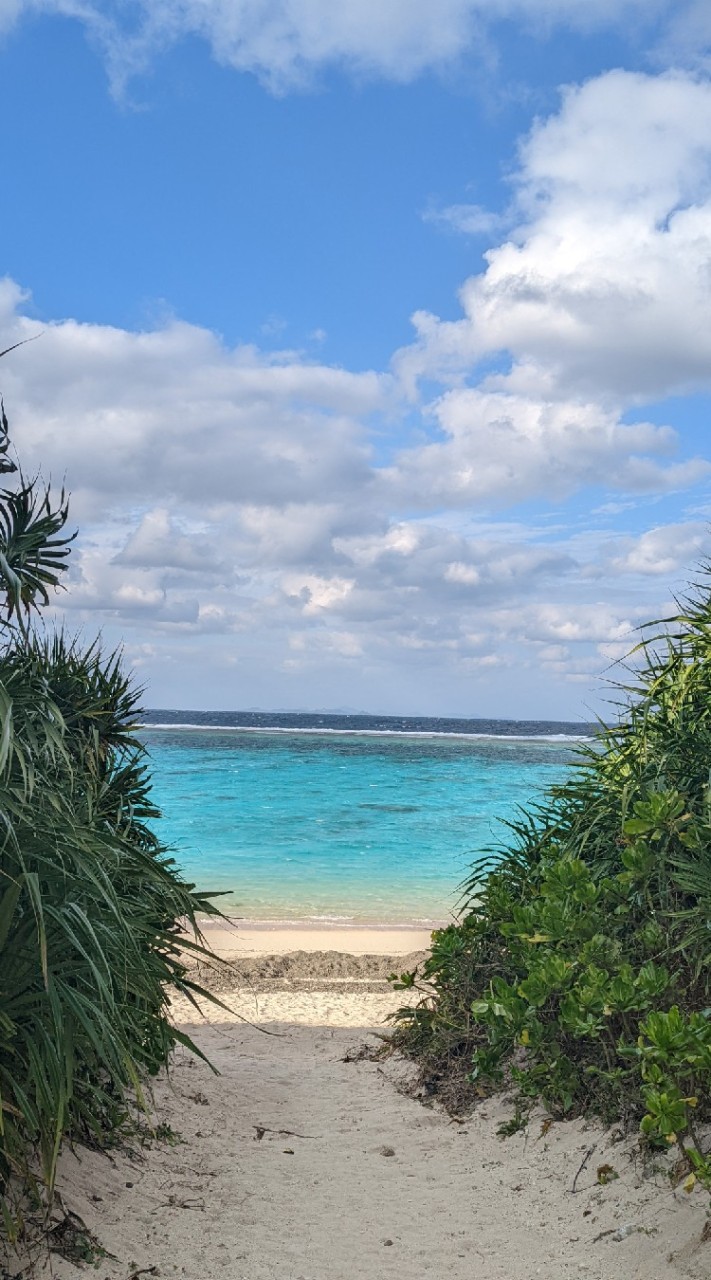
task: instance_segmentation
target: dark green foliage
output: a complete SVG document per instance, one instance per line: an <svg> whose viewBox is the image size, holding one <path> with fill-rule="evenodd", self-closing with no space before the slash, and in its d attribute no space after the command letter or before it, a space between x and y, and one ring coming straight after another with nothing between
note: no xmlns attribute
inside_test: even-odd
<svg viewBox="0 0 711 1280"><path fill-rule="evenodd" d="M32 634L31 614L59 582L70 540L63 533L67 512L64 496L55 508L48 490L36 499L34 483L20 479L17 491L0 490L0 606L6 604L0 660L0 1175L0 1232L15 1236L21 1224L12 1190L26 1188L36 1175L51 1195L59 1146L68 1133L102 1145L142 1101L143 1083L164 1065L175 1041L187 1042L167 1021L168 990L196 991L187 974L181 930L196 926L196 915L217 911L209 898L184 881L148 823L158 815L152 803L145 754L134 734L138 697L116 654L106 658L96 644L86 650L62 637ZM7 422L0 415L0 471L8 475L15 467L7 458Z"/></svg>
<svg viewBox="0 0 711 1280"><path fill-rule="evenodd" d="M403 976L401 986L424 983L420 1005L398 1014L395 1043L421 1061L424 1076L440 1086L456 1076L472 1097L513 1080L522 1100L542 1100L556 1116L593 1111L607 1118L637 1119L649 1141L680 1144L697 1177L711 1187L711 1163L698 1148L694 1117L711 1118L711 660L711 573L705 568L703 581L660 637L642 641L635 652L643 665L632 686L622 690L625 700L618 723L580 753L567 781L551 790L543 805L511 822L509 847L479 861L465 889L466 910L460 922L434 934L432 953L420 974Z"/></svg>
<svg viewBox="0 0 711 1280"><path fill-rule="evenodd" d="M63 535L68 515L68 504L63 490L58 505L53 505L49 487L42 489L35 480L28 480L22 476L17 465L9 456L8 422L2 400L0 400L0 475L19 474L20 483L14 489L0 489L0 593L4 598L8 620L14 616L21 630L25 631L27 613L49 602L49 590L58 587L74 535Z"/></svg>

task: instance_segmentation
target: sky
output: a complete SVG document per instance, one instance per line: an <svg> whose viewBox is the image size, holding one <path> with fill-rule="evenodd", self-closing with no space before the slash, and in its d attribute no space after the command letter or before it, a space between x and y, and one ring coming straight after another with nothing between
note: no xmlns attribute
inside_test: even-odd
<svg viewBox="0 0 711 1280"><path fill-rule="evenodd" d="M67 585L51 614L70 634L122 646L151 707L350 710L378 713L584 720L605 712L608 680L648 619L668 616L711 547L711 10L702 0L372 0L0 0L1 199L0 346L37 338L2 359L0 385L22 467L70 489L74 547Z"/></svg>

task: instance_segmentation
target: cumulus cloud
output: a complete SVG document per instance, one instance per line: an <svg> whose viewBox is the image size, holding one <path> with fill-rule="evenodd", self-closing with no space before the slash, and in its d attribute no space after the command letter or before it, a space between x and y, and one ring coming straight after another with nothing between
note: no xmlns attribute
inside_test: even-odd
<svg viewBox="0 0 711 1280"><path fill-rule="evenodd" d="M688 572L689 566L711 557L711 533L708 524L696 520L653 527L636 537L624 537L616 539L607 546L604 557L604 571L622 574L639 574L647 576L662 576L672 583L676 575Z"/></svg>
<svg viewBox="0 0 711 1280"><path fill-rule="evenodd" d="M448 382L451 388L430 404L429 413L438 430L430 443L403 449L387 479L394 491L418 504L436 495L443 504L518 500L538 494L559 499L582 485L602 484L637 493L683 489L709 474L707 458L672 459L679 440L673 428L626 421L627 411L648 401L711 385L711 85L679 73L656 77L616 70L564 92L560 111L535 125L521 145L514 183L518 226L507 240L486 253L487 269L466 281L460 293L463 317L449 322L422 311L414 316L416 340L396 355L394 366L406 391L416 399L421 380ZM500 363L501 372L485 374L492 357Z"/></svg>
<svg viewBox="0 0 711 1280"><path fill-rule="evenodd" d="M590 644L590 642L605 643L622 641L626 647L631 647L639 620L626 611L614 607L604 600L584 603L549 602L530 605L512 615L508 610L497 612L496 619L510 635L512 628L525 639L534 641Z"/></svg>
<svg viewBox="0 0 711 1280"><path fill-rule="evenodd" d="M708 383L711 373L711 85L680 74L655 77L616 70L565 92L560 112L536 124L521 148L515 186L520 225L510 239L487 253L487 270L467 280L460 293L464 317L448 323L422 311L414 317L419 340L399 356L403 376L458 376L491 354L508 353L513 365L509 380L543 394L640 400Z"/></svg>
<svg viewBox="0 0 711 1280"><path fill-rule="evenodd" d="M626 425L599 403L551 400L507 392L468 388L448 392L430 408L446 440L402 450L394 466L383 473L383 484L392 494L426 506L469 506L476 502L507 504L535 496L559 499L584 486L604 485L625 491L660 492L687 487L711 473L709 461L699 458L677 463L665 460L678 444L674 430L649 424Z"/></svg>
<svg viewBox="0 0 711 1280"><path fill-rule="evenodd" d="M46 327L39 341L23 348L2 372L6 398L16 408L17 440L30 467L38 462L55 473L65 469L82 502L143 501L170 498L195 504L251 501L283 503L310 499L314 491L335 495L368 484L369 450L360 419L387 405L389 378L372 373L357 374L304 361L295 352L269 356L248 345L229 350L209 331L177 321L153 332L138 333L68 321ZM18 312L22 299L15 285L6 281L0 289L0 340L5 347L36 334L39 327Z"/></svg>
<svg viewBox="0 0 711 1280"><path fill-rule="evenodd" d="M220 576L231 571L228 562L222 558L219 545L205 537L198 529L189 532L182 528L165 507L147 511L114 560L115 564L143 569L161 568L168 570L178 570L182 575L195 573L208 576Z"/></svg>

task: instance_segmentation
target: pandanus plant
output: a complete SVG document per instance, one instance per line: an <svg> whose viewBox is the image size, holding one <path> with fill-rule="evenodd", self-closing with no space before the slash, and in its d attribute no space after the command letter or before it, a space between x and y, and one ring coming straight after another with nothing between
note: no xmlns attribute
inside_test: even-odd
<svg viewBox="0 0 711 1280"><path fill-rule="evenodd" d="M51 1201L60 1146L68 1134L100 1144L142 1106L146 1078L160 1071L177 1041L195 1047L168 1019L169 990L177 988L192 998L199 993L183 961L188 948L204 953L198 922L202 914L218 914L212 898L185 881L150 824L159 815L151 800L147 756L135 734L139 695L117 654L104 655L98 642L87 646L42 629L39 613L62 583L74 534L67 533L68 503L63 490L56 500L49 486L25 476L11 456L7 416L0 405L0 473L7 487L0 489L0 1057L0 1233L14 1240L22 1230L22 1202L29 1188L45 1205ZM186 925L194 941L185 942Z"/></svg>

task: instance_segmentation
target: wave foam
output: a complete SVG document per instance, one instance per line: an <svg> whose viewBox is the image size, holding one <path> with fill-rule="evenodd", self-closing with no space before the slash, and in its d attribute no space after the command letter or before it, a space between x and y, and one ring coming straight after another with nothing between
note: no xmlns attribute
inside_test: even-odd
<svg viewBox="0 0 711 1280"><path fill-rule="evenodd" d="M187 722L173 723L161 722L157 723L147 722L138 724L138 729L164 731L196 731L210 733L232 733L333 736L393 738L481 740L495 741L569 743L594 741L594 735L580 733L520 734L426 730L361 729L345 728L226 725L209 725Z"/></svg>

